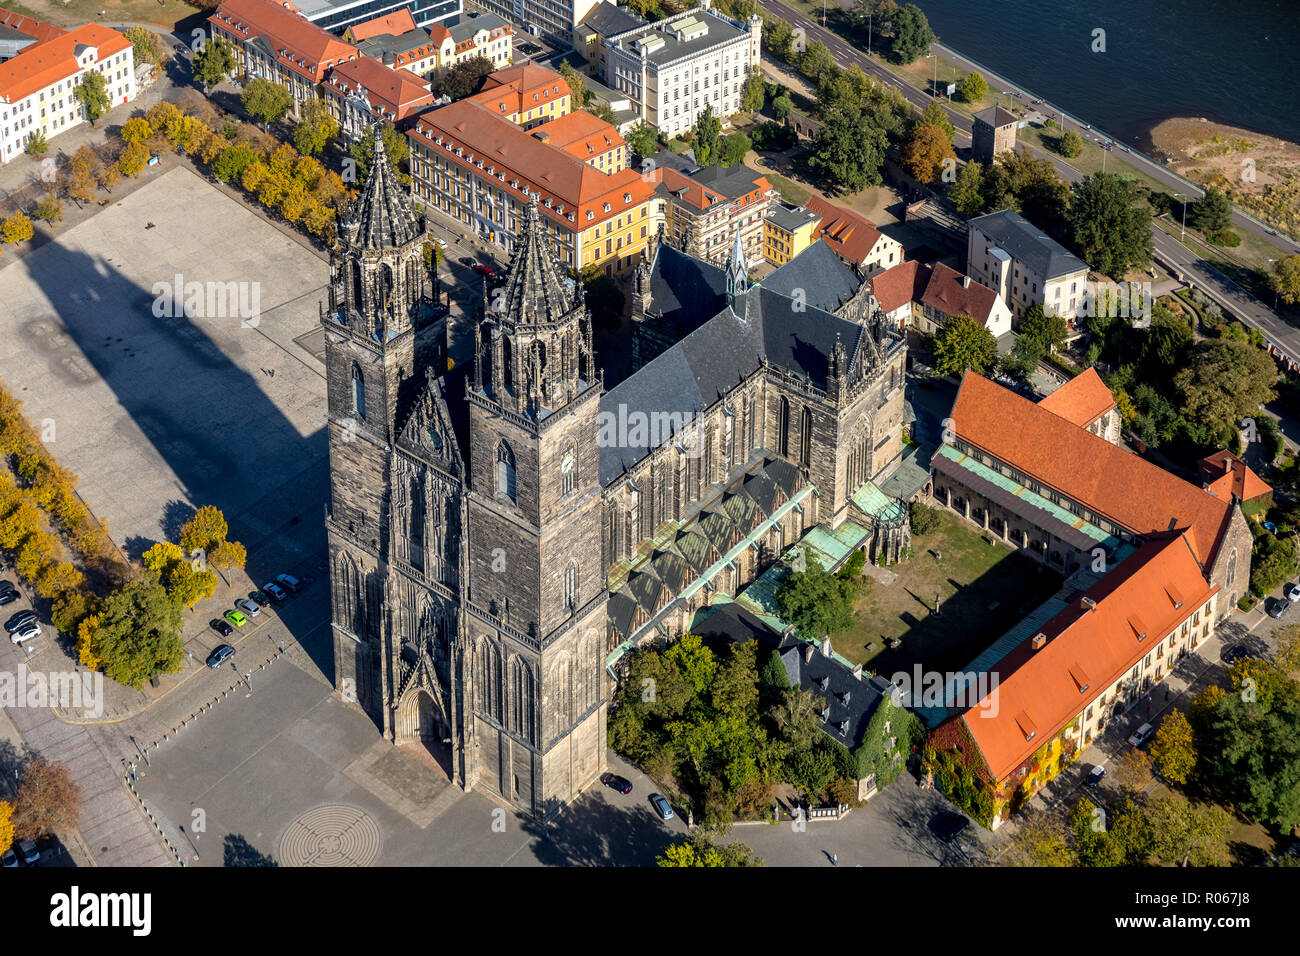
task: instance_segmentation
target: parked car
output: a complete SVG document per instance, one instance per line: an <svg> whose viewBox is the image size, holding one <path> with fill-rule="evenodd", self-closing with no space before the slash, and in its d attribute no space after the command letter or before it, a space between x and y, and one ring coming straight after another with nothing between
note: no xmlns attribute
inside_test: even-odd
<svg viewBox="0 0 1300 956"><path fill-rule="evenodd" d="M667 799L661 794L656 793L651 795L649 799L651 804L662 820L666 821L673 818L673 811Z"/></svg>
<svg viewBox="0 0 1300 956"><path fill-rule="evenodd" d="M1300 601L1300 587L1295 584L1288 584L1284 591L1284 596L1289 602L1294 603Z"/></svg>
<svg viewBox="0 0 1300 956"><path fill-rule="evenodd" d="M1139 747L1151 737L1154 732L1153 726L1149 723L1144 723L1139 728L1128 740L1129 744L1135 747Z"/></svg>
<svg viewBox="0 0 1300 956"><path fill-rule="evenodd" d="M21 644L29 640L39 637L42 632L39 624L35 621L31 621L26 625L19 629L11 633L11 639L14 644Z"/></svg>
<svg viewBox="0 0 1300 956"><path fill-rule="evenodd" d="M259 589L249 593L249 599L256 602L258 606L264 608L269 606L271 600L267 594Z"/></svg>
<svg viewBox="0 0 1300 956"><path fill-rule="evenodd" d="M229 623L222 619L210 619L209 626L223 636L228 636L233 633L234 629Z"/></svg>
<svg viewBox="0 0 1300 956"><path fill-rule="evenodd" d="M1281 618L1290 606L1290 602L1285 599L1275 599L1267 608L1267 615L1276 619Z"/></svg>
<svg viewBox="0 0 1300 956"><path fill-rule="evenodd" d="M630 793L633 788L631 782L622 776L612 773L607 773L602 776L602 783L620 793L625 794Z"/></svg>
<svg viewBox="0 0 1300 956"><path fill-rule="evenodd" d="M264 585L262 590L277 602L284 601L287 597L286 592L275 583L268 583Z"/></svg>
<svg viewBox="0 0 1300 956"><path fill-rule="evenodd" d="M1224 648L1221 652L1221 660L1229 667L1233 666L1237 661L1250 656L1245 647L1240 644L1235 644Z"/></svg>
<svg viewBox="0 0 1300 956"><path fill-rule="evenodd" d="M471 267L477 265L476 260L469 256L465 256L460 258L459 262L463 265Z"/></svg>
<svg viewBox="0 0 1300 956"><path fill-rule="evenodd" d="M1088 786L1092 787L1096 787L1100 786L1102 780L1106 774L1106 768L1101 765L1095 765L1089 773L1087 781Z"/></svg>
<svg viewBox="0 0 1300 956"><path fill-rule="evenodd" d="M930 820L930 828L935 835L945 842L950 843L957 839L970 826L970 820L963 814L947 811L938 814Z"/></svg>
<svg viewBox="0 0 1300 956"><path fill-rule="evenodd" d="M11 616L5 625L5 630L11 633L24 627L28 624L36 620L36 616L35 612L29 609L24 609Z"/></svg>
<svg viewBox="0 0 1300 956"><path fill-rule="evenodd" d="M5 868L15 868L19 866L17 855L16 855L12 849L5 851L0 859L2 861L1 865Z"/></svg>
<svg viewBox="0 0 1300 956"><path fill-rule="evenodd" d="M250 599L240 599L235 602L236 608L241 611L249 618L255 618L261 614L261 607L254 601Z"/></svg>
<svg viewBox="0 0 1300 956"><path fill-rule="evenodd" d="M277 575L276 582L284 589L291 593L295 593L300 590L301 584L297 578L287 574Z"/></svg>
<svg viewBox="0 0 1300 956"><path fill-rule="evenodd" d="M490 280L495 278L495 271L489 266L485 264L476 262L472 267L472 270L476 273Z"/></svg>
<svg viewBox="0 0 1300 956"><path fill-rule="evenodd" d="M15 590L11 589L0 590L0 607L2 607L17 600L19 596Z"/></svg>
<svg viewBox="0 0 1300 956"><path fill-rule="evenodd" d="M28 866L34 866L38 864L41 858L41 854L34 840L23 840L18 842L18 850L22 863Z"/></svg>
<svg viewBox="0 0 1300 956"><path fill-rule="evenodd" d="M226 661L235 655L235 648L228 644L222 644L213 650L206 660L206 665L210 668L214 669L219 667Z"/></svg>
<svg viewBox="0 0 1300 956"><path fill-rule="evenodd" d="M247 623L247 619L244 614L237 610L227 610L223 615L225 619L236 627L241 628Z"/></svg>

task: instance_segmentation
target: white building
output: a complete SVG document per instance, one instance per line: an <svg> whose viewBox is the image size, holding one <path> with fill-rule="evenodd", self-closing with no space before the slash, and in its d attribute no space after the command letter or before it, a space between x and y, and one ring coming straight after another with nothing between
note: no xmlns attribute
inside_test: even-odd
<svg viewBox="0 0 1300 956"><path fill-rule="evenodd" d="M49 139L87 120L84 108L75 94L83 76L92 71L104 74L110 105L118 105L133 100L137 92L132 45L121 33L97 24L87 24L70 31L47 32L50 38L24 47L18 55L0 64L0 163L7 162L23 152L30 139L38 133ZM41 24L47 31L58 29Z"/></svg>
<svg viewBox="0 0 1300 956"><path fill-rule="evenodd" d="M578 31L577 48L586 55L596 76L607 86L628 96L641 119L669 137L688 130L708 105L716 117L723 118L740 111L742 85L761 60L761 19L754 15L745 24L712 10L708 0L699 7L654 23L645 22L603 1Z"/></svg>

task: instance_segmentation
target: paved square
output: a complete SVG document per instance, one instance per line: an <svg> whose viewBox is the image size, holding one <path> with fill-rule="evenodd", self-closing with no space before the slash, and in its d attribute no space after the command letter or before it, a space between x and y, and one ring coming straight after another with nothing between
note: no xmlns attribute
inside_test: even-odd
<svg viewBox="0 0 1300 956"><path fill-rule="evenodd" d="M178 502L222 507L236 536L251 548L304 508L314 521L327 481L323 363L293 340L312 332L329 270L323 259L187 169L176 169L131 193L22 260L0 265L0 299L11 322L0 358L0 378L21 400L55 456L80 477L79 490L116 540L131 552L163 537ZM244 283L245 303L261 300L257 322L234 316L154 315L157 284L174 286L178 275L183 283Z"/></svg>

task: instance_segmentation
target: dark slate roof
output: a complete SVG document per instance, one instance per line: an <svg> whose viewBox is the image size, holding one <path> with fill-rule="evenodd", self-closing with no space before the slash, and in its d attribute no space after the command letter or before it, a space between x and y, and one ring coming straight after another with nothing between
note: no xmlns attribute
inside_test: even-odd
<svg viewBox="0 0 1300 956"><path fill-rule="evenodd" d="M619 634L629 634L638 604L634 599L625 593L619 592L611 595L608 600L606 607L607 619L613 626Z"/></svg>
<svg viewBox="0 0 1300 956"><path fill-rule="evenodd" d="M366 182L357 201L346 211L341 228L345 239L367 249L389 248L402 246L416 238L422 230L413 209L409 193L400 186L388 158L381 135L381 126L377 123L374 128L374 151Z"/></svg>
<svg viewBox="0 0 1300 956"><path fill-rule="evenodd" d="M690 256L664 243L660 243L651 276L652 311L662 316L665 327L670 328L675 324L683 337L696 329L724 309L726 304L726 276L723 268Z"/></svg>
<svg viewBox="0 0 1300 956"><path fill-rule="evenodd" d="M729 199L734 199L754 191L756 182L763 174L739 163L730 167L711 166L700 169L690 175L692 179L724 195Z"/></svg>
<svg viewBox="0 0 1300 956"><path fill-rule="evenodd" d="M602 0L583 19L582 24L593 30L602 37L607 37L643 26L647 22L624 7Z"/></svg>
<svg viewBox="0 0 1300 956"><path fill-rule="evenodd" d="M1048 280L1087 269L1087 264L1013 210L1003 210L970 220L969 225L980 230L1013 257Z"/></svg>
<svg viewBox="0 0 1300 956"><path fill-rule="evenodd" d="M678 154L668 150L661 150L648 158L654 162L654 168L668 168L673 169L686 175L690 175L699 169L699 164L693 160L693 153L688 154Z"/></svg>
<svg viewBox="0 0 1300 956"><path fill-rule="evenodd" d="M807 305L832 313L854 296L862 284L852 268L825 243L816 241L791 260L760 281L762 287L792 298L796 295L795 289L802 289Z"/></svg>
<svg viewBox="0 0 1300 956"><path fill-rule="evenodd" d="M1005 126L1018 121L1018 117L1013 113L999 106L994 106L974 114L974 119L990 126L997 127Z"/></svg>
<svg viewBox="0 0 1300 956"><path fill-rule="evenodd" d="M520 232L500 299L502 314L512 317L520 324L546 324L556 322L575 307L577 294L570 283L562 280L541 224L537 193L532 193L527 209L524 226Z"/></svg>

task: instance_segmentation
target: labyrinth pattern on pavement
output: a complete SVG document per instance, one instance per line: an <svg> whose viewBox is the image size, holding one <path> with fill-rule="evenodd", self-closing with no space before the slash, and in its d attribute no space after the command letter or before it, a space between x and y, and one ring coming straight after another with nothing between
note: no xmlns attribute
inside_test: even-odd
<svg viewBox="0 0 1300 956"><path fill-rule="evenodd" d="M279 860L282 866L363 867L372 865L378 857L381 845L380 829L374 819L358 808L345 805L324 805L306 812L287 826L279 841Z"/></svg>

